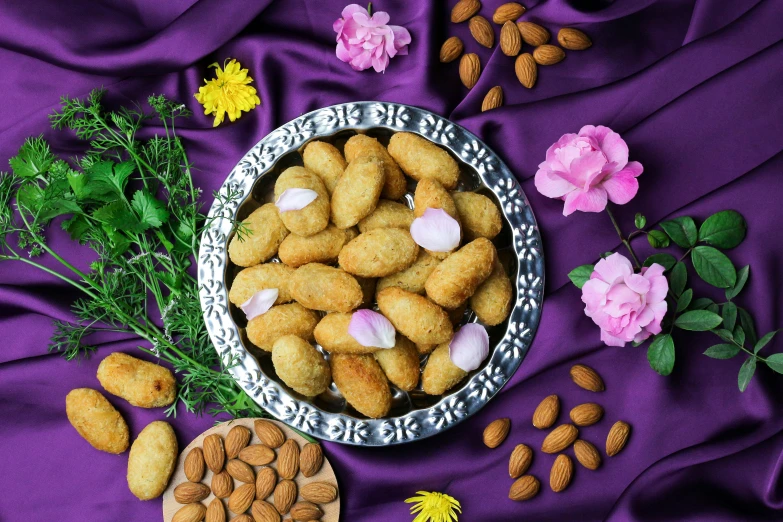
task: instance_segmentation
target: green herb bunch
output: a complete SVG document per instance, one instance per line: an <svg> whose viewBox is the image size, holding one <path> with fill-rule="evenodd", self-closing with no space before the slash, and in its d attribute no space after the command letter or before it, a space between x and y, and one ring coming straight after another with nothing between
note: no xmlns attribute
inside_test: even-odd
<svg viewBox="0 0 783 522"><path fill-rule="evenodd" d="M635 229L626 238L608 206L606 210L623 244L628 250L637 269L657 263L664 267L669 286L667 314L662 323L663 331L652 338L647 354L650 366L661 375L670 375L675 365L675 346L672 334L675 328L691 331L710 331L723 341L707 349L703 354L716 359L729 359L743 353L746 357L739 370L738 385L740 391L745 391L759 363L763 363L777 373L783 373L783 352L764 356L759 353L773 338L777 330L758 338L752 314L734 302L748 281L750 266L737 270L730 259L721 251L737 247L746 237L747 224L742 215L731 209L712 214L698 228L694 218L685 216L661 222L660 229L645 230L647 220L641 213L635 216ZM685 250L679 259L668 253L658 253L650 256L641 264L631 244L632 239L645 234L649 243L655 249L667 248L672 243ZM688 287L689 268L688 259L697 276L705 282L724 291L725 300L718 302L706 297L694 298L693 289ZM594 265L583 265L571 271L568 277L580 289L592 274Z"/></svg>
<svg viewBox="0 0 783 522"><path fill-rule="evenodd" d="M198 252L201 233L208 224L199 204L200 190L194 186L187 154L175 129L175 121L190 115L189 110L159 94L148 99L152 112L146 113L139 105L110 111L101 104L105 90L95 90L85 99L61 98L61 109L49 116L54 129L72 129L86 144L85 154L69 161L54 156L48 143L41 137L27 139L10 162L11 173L0 173L0 262L15 261L31 265L77 288L83 295L73 304L74 322L57 321L49 350L60 351L69 360L87 356L97 348L89 344L90 336L99 330L134 334L147 342L138 348L171 364L180 379L178 399L166 413L174 416L179 401L191 412L225 413L235 417L263 415L263 411L239 388L225 369L235 361L221 361L208 338L198 298L198 282L187 272ZM61 226L73 239L87 246L98 255L88 271L82 271L49 246L46 239L54 217L67 216ZM146 141L137 137L140 128L156 118L165 132ZM51 269L35 260L44 254L59 261L58 269ZM237 195L215 195L220 206L230 203Z"/></svg>

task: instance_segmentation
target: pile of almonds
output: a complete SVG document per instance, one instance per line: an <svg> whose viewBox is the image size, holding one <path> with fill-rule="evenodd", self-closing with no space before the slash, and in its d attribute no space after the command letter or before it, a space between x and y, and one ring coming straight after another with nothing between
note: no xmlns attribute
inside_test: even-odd
<svg viewBox="0 0 783 522"><path fill-rule="evenodd" d="M582 466L589 470L596 470L601 464L602 459L598 449L590 442L579 438L579 427L591 426L601 420L605 410L597 403L585 403L575 406L570 412L570 419L572 423L562 424L551 431L544 440L540 451L549 454L558 454L552 465L550 475L550 488L555 492L560 492L566 489L573 479L574 466L572 458L562 452L573 444L575 457ZM534 476L526 474L532 462L534 452L527 444L518 444L510 455L508 472L511 478L515 480L509 491L509 498L514 501L530 500L540 492L540 480ZM532 422L533 426L539 429L549 429L555 424L560 412L560 400L556 394L544 398L533 413ZM601 392L606 389L603 380L593 369L581 364L571 367L570 375L574 383L586 390L593 392ZM626 445L630 432L630 427L625 421L617 421L611 428L607 436L605 450L608 457L616 456ZM496 448L504 441L510 432L511 424L510 419L502 418L494 421L487 426L483 434L484 444L490 448Z"/></svg>
<svg viewBox="0 0 783 522"><path fill-rule="evenodd" d="M590 38L580 30L572 28L561 28L556 37L560 47L549 44L550 34L547 29L535 23L526 21L516 21L527 11L524 6L515 2L509 2L498 7L491 18L493 22L501 26L499 44L502 52L508 57L516 57L515 72L520 83L527 88L531 88L535 85L538 75L538 65L548 66L556 64L566 57L564 50L579 51L589 48L592 44ZM495 34L492 26L486 18L477 14L481 8L481 2L477 0L459 0L452 10L451 21L458 24L468 20L470 33L479 45L490 48L495 45ZM460 38L453 36L446 40L441 47L439 59L443 63L449 63L462 56L459 66L459 75L463 84L470 90L477 83L481 72L481 64L478 56L474 53L463 54L465 47ZM500 107L503 103L503 92L501 86L494 86L486 95L482 104L482 112ZM523 43L533 47L532 53L521 53Z"/></svg>
<svg viewBox="0 0 783 522"><path fill-rule="evenodd" d="M336 486L328 482L311 482L299 487L295 479L300 472L306 478L312 477L320 471L324 459L321 446L315 443L306 444L301 450L296 440L286 438L281 429L272 422L258 419L253 426L260 443L250 444L252 436L250 429L239 425L232 428L224 440L219 434L205 436L202 447L193 448L185 458L184 471L187 481L176 486L173 493L176 502L184 505L174 515L172 522L224 522L230 518L222 499L227 499L228 512L237 515L229 520L236 522L280 522L283 515L291 515L287 521L306 522L320 520L325 512L318 505L335 501L339 495ZM213 472L211 487L202 483L207 468ZM206 507L201 503L211 492L215 497Z"/></svg>

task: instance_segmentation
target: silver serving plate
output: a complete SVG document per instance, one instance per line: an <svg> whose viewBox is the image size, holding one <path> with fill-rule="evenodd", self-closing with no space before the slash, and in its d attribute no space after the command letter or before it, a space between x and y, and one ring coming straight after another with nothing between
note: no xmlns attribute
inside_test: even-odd
<svg viewBox="0 0 783 522"><path fill-rule="evenodd" d="M238 195L229 205L215 201L210 211L211 225L203 234L198 263L201 306L211 340L237 383L262 407L276 418L314 437L351 445L382 446L410 442L440 433L471 416L484 406L514 374L528 350L540 319L544 282L544 263L540 236L533 213L519 184L507 167L482 141L465 129L435 114L412 106L379 102L358 102L331 106L308 113L278 128L256 144L233 169L219 191L223 196ZM505 220L503 230L494 241L502 261L515 284L514 305L508 321L488 329L493 350L482 365L449 393L435 397L424 394L420 389L407 393L392 387L394 405L386 418L370 420L349 407L334 385L321 396L311 399L303 397L286 386L275 374L270 355L253 346L245 335L246 318L228 300L228 289L238 269L228 260L227 247L233 230L230 218L243 219L263 202L271 200L272 189L277 176L289 166L302 164L299 152L307 142L316 139L330 141L340 148L349 137L357 132L367 133L384 141L397 130L417 133L446 149L457 159L461 169L460 190L474 190L494 198L501 208ZM463 321L475 321L473 314L467 313Z"/></svg>

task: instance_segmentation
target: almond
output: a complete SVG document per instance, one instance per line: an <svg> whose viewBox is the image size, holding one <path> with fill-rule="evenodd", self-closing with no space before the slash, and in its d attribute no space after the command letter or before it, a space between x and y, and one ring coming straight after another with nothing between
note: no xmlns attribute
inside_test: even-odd
<svg viewBox="0 0 783 522"><path fill-rule="evenodd" d="M262 466L271 463L276 457L274 450L267 446L262 444L255 445L251 445L244 448L238 453L238 459L253 466Z"/></svg>
<svg viewBox="0 0 783 522"><path fill-rule="evenodd" d="M231 519L231 522L255 522L253 518L250 515L244 514L238 516ZM277 520L273 519L271 519L275 522L279 521L279 515Z"/></svg>
<svg viewBox="0 0 783 522"><path fill-rule="evenodd" d="M337 497L337 488L333 485L327 482L313 482L303 486L300 491L300 494L304 500L317 504L326 504L334 501Z"/></svg>
<svg viewBox="0 0 783 522"><path fill-rule="evenodd" d="M469 22L469 29L476 42L485 47L492 48L494 44L494 32L489 22L483 17L479 15L472 17Z"/></svg>
<svg viewBox="0 0 783 522"><path fill-rule="evenodd" d="M206 508L200 503L193 503L184 506L177 511L172 518L172 522L198 522L202 521L206 513Z"/></svg>
<svg viewBox="0 0 783 522"><path fill-rule="evenodd" d="M316 505L310 502L305 501L301 501L292 506L290 513L293 520L299 522L306 522L312 520L319 520L323 515L323 511Z"/></svg>
<svg viewBox="0 0 783 522"><path fill-rule="evenodd" d="M589 37L580 30L572 28L562 28L558 33L557 39L559 44L564 48L570 50L584 50L591 47L592 43Z"/></svg>
<svg viewBox="0 0 783 522"><path fill-rule="evenodd" d="M211 489L214 495L219 498L226 498L230 496L234 489L233 485L234 485L232 477L225 471L220 471L222 472L213 475L211 483Z"/></svg>
<svg viewBox="0 0 783 522"><path fill-rule="evenodd" d="M484 99L482 103L481 111L484 112L490 110L495 109L503 105L503 92L501 86L495 86L488 92Z"/></svg>
<svg viewBox="0 0 783 522"><path fill-rule="evenodd" d="M256 500L252 505L251 511L253 516L252 520L256 522L278 522L282 519L280 515L272 504L261 500ZM232 522L235 522L239 519L232 519Z"/></svg>
<svg viewBox="0 0 783 522"><path fill-rule="evenodd" d="M595 470L601 465L601 457L596 447L592 443L582 440L577 440L574 444L574 451L577 459L586 469Z"/></svg>
<svg viewBox="0 0 783 522"><path fill-rule="evenodd" d="M222 438L218 434L213 434L206 437L203 442L203 450L205 462L208 468L214 473L219 473L223 468L225 460L225 452Z"/></svg>
<svg viewBox="0 0 783 522"><path fill-rule="evenodd" d="M462 56L459 66L459 76L464 86L470 89L477 83L481 72L481 67L479 57L473 53L469 53Z"/></svg>
<svg viewBox="0 0 783 522"><path fill-rule="evenodd" d="M287 514L297 498L297 488L296 483L290 480L283 480L276 485L274 492L273 503L279 514Z"/></svg>
<svg viewBox="0 0 783 522"><path fill-rule="evenodd" d="M300 450L296 441L289 439L283 445L279 451L277 470L281 478L286 479L293 479L297 474L299 470Z"/></svg>
<svg viewBox="0 0 783 522"><path fill-rule="evenodd" d="M509 498L514 501L523 501L528 500L536 496L540 489L540 483L538 479L531 475L524 475L515 481L512 485L509 492Z"/></svg>
<svg viewBox="0 0 783 522"><path fill-rule="evenodd" d="M234 426L229 432L226 437L225 446L226 455L228 459L235 459L241 450L247 446L251 437L251 433L249 429L243 426Z"/></svg>
<svg viewBox="0 0 783 522"><path fill-rule="evenodd" d="M271 495L277 482L277 473L273 468L265 467L258 471L256 479L256 498L260 500L265 499Z"/></svg>
<svg viewBox="0 0 783 522"><path fill-rule="evenodd" d="M549 42L550 38L550 32L545 28L532 22L521 21L516 24L523 41L529 45L536 47L543 45Z"/></svg>
<svg viewBox="0 0 783 522"><path fill-rule="evenodd" d="M576 439L578 435L578 431L577 428L570 424L563 424L551 431L544 440L541 448L544 453L558 453L571 445Z"/></svg>
<svg viewBox="0 0 783 522"><path fill-rule="evenodd" d="M533 57L538 64L547 66L557 64L565 58L565 53L561 48L553 45L545 44L535 48L533 52Z"/></svg>
<svg viewBox="0 0 783 522"><path fill-rule="evenodd" d="M460 23L470 18L481 9L481 3L477 0L459 0L452 10L451 15L451 21L454 23Z"/></svg>
<svg viewBox="0 0 783 522"><path fill-rule="evenodd" d="M610 457L619 453L626 445L630 432L630 425L622 421L617 421L609 431L606 442L606 454Z"/></svg>
<svg viewBox="0 0 783 522"><path fill-rule="evenodd" d="M322 466L324 458L321 445L316 443L309 443L304 446L300 455L300 468L304 476L308 478L313 476L319 472Z"/></svg>
<svg viewBox="0 0 783 522"><path fill-rule="evenodd" d="M533 414L532 423L537 429L548 429L556 422L560 409L559 399L557 395L550 395L543 399L539 404Z"/></svg>
<svg viewBox="0 0 783 522"><path fill-rule="evenodd" d="M226 513L225 508L222 502L219 498L214 498L208 506L206 512L205 522L226 522Z"/></svg>
<svg viewBox="0 0 783 522"><path fill-rule="evenodd" d="M508 21L512 21L518 19L526 10L526 8L520 4L515 2L512 2L503 4L496 9L492 18L495 23L501 25Z"/></svg>
<svg viewBox="0 0 783 522"><path fill-rule="evenodd" d="M550 486L553 492L560 492L566 489L572 480L574 469L573 462L570 457L564 454L562 454L557 456L550 471Z"/></svg>
<svg viewBox="0 0 783 522"><path fill-rule="evenodd" d="M191 482L184 482L175 487L173 493L175 501L180 504L188 504L198 502L208 497L210 493L210 488L203 484Z"/></svg>
<svg viewBox="0 0 783 522"><path fill-rule="evenodd" d="M518 79L523 86L530 89L535 85L537 78L537 66L535 61L531 54L527 53L523 53L518 56L515 62L515 72Z"/></svg>
<svg viewBox="0 0 783 522"><path fill-rule="evenodd" d="M226 467L226 471L235 479L244 483L255 483L255 473L249 464L237 459L232 459L227 462Z"/></svg>
<svg viewBox="0 0 783 522"><path fill-rule="evenodd" d="M496 448L505 440L510 430L510 425L511 423L509 418L500 418L489 424L485 429L483 433L483 440L485 445L490 448Z"/></svg>
<svg viewBox="0 0 783 522"><path fill-rule="evenodd" d="M532 461L533 455L532 449L528 446L524 444L518 444L512 452L509 461L509 472L510 478L515 479L526 473L530 466Z"/></svg>
<svg viewBox="0 0 783 522"><path fill-rule="evenodd" d="M200 482L204 475L206 468L202 449L197 447L191 450L186 457L184 464L184 472L187 479L192 482Z"/></svg>
<svg viewBox="0 0 783 522"><path fill-rule="evenodd" d="M575 425L580 426L589 426L595 424L603 417L604 411L602 407L595 403L584 403L573 408L570 412L570 418Z"/></svg>
<svg viewBox="0 0 783 522"><path fill-rule="evenodd" d="M453 36L444 42L441 48L439 57L440 63L449 63L457 59L461 55L464 50L464 45L460 38Z"/></svg>
<svg viewBox="0 0 783 522"><path fill-rule="evenodd" d="M516 56L519 54L521 47L521 37L516 25L512 22L508 21L503 24L500 34L500 47L503 53L508 56Z"/></svg>
<svg viewBox="0 0 783 522"><path fill-rule="evenodd" d="M275 449L281 446L285 441L285 436L280 428L272 422L264 420L256 420L254 424L255 432L262 443L270 448Z"/></svg>
<svg viewBox="0 0 783 522"><path fill-rule="evenodd" d="M234 490L234 491L230 496L228 502L228 509L235 514L239 514L243 513L249 509L255 498L255 486L252 484L243 484Z"/></svg>
<svg viewBox="0 0 783 522"><path fill-rule="evenodd" d="M572 381L580 387L589 391L597 392L601 392L605 390L605 386L602 379L595 370L585 365L577 364L570 369L570 374Z"/></svg>

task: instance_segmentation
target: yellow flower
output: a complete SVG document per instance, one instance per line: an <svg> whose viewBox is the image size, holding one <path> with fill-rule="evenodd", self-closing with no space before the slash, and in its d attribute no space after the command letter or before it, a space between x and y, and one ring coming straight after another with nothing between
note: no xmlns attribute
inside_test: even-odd
<svg viewBox="0 0 783 522"><path fill-rule="evenodd" d="M248 69L241 69L241 65L233 58L221 69L218 63L213 63L209 67L215 67L217 77L211 80L205 80L205 85L200 87L198 93L194 95L197 101L204 106L206 115L215 114L214 127L218 126L223 120L226 113L232 122L241 116L242 111L248 112L260 103L256 89L248 85L254 80L248 74Z"/></svg>
<svg viewBox="0 0 783 522"><path fill-rule="evenodd" d="M456 512L461 513L461 507L459 501L448 495L436 492L417 491L417 496L405 500L406 503L416 503L411 508L411 514L419 513L412 522L443 522L458 521L458 516Z"/></svg>

